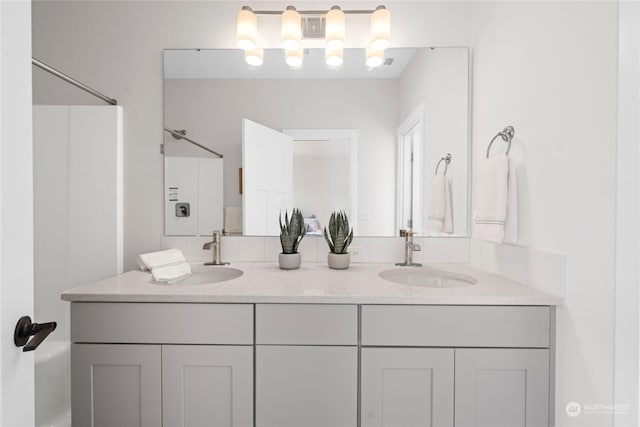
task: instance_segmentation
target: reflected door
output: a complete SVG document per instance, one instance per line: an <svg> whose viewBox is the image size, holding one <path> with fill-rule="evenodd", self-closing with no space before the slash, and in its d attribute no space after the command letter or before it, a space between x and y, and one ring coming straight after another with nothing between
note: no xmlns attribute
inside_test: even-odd
<svg viewBox="0 0 640 427"><path fill-rule="evenodd" d="M293 145L291 137L275 130L243 118L242 123L243 192L243 235L280 235L278 215L286 209L290 210L293 206Z"/></svg>
<svg viewBox="0 0 640 427"><path fill-rule="evenodd" d="M423 171L424 121L424 108L421 106L408 117L399 127L397 131L398 141L397 167L398 171L397 186L397 228L410 230L417 234L422 234L423 214Z"/></svg>

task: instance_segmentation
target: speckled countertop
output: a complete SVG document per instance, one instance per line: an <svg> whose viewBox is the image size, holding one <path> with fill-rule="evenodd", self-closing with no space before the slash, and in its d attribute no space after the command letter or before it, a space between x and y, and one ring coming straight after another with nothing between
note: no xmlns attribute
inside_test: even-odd
<svg viewBox="0 0 640 427"><path fill-rule="evenodd" d="M190 303L322 303L345 304L424 304L453 305L559 305L563 300L559 297L545 293L496 275L487 273L464 264L432 264L428 267L471 276L477 280L477 284L456 288L435 288L398 284L379 278L379 272L396 267L391 264L352 263L348 270L330 270L325 263L303 263L299 270L280 270L276 263L233 263L230 267L244 271L240 277L227 281L209 284L189 285L179 282L172 284L158 284L153 281L150 273L139 271L130 271L120 275L65 291L61 296L63 300L81 302L167 302ZM200 264L192 264L194 273L221 267L205 267Z"/></svg>

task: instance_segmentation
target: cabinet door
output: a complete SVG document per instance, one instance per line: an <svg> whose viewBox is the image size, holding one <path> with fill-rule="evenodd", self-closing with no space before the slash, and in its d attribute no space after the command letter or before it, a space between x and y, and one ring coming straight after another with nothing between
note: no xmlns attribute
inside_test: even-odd
<svg viewBox="0 0 640 427"><path fill-rule="evenodd" d="M455 349L455 426L460 427L472 426L477 427L540 427L549 425L549 350L543 349Z"/></svg>
<svg viewBox="0 0 640 427"><path fill-rule="evenodd" d="M357 347L325 346L256 346L256 427L355 427L357 423Z"/></svg>
<svg viewBox="0 0 640 427"><path fill-rule="evenodd" d="M74 427L84 427L88 426L99 427L161 427L161 350L159 345L119 345L97 344L73 344L71 350L72 384L72 423Z"/></svg>
<svg viewBox="0 0 640 427"><path fill-rule="evenodd" d="M376 348L363 348L361 352L361 423L363 427L414 427L453 426L454 408L454 349Z"/></svg>
<svg viewBox="0 0 640 427"><path fill-rule="evenodd" d="M163 427L249 427L253 425L253 347L249 346L162 346Z"/></svg>

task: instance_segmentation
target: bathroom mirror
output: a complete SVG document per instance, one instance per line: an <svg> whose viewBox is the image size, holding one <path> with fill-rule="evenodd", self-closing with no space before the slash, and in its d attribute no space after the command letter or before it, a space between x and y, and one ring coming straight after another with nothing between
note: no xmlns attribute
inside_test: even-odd
<svg viewBox="0 0 640 427"><path fill-rule="evenodd" d="M324 49L305 49L302 68L292 68L286 65L283 50L277 49L265 50L263 66L247 65L243 51L232 49L185 49L164 51L164 121L166 130L186 130L186 138L222 155L222 184L210 178L195 182L197 189L190 192L212 196L220 227L244 235L279 235L277 216L283 208L300 207L312 234L326 225L331 210L346 210L357 236L397 236L400 228L411 228L419 235L444 236L467 236L469 227L469 53L467 48L430 48L390 48L385 51L384 64L375 68L365 66L365 49L344 49L344 64L337 68L325 66ZM450 198L452 229L448 232L435 228L429 223L434 176L437 163L448 154L452 160L439 162L438 174L446 173ZM165 166L176 158L218 158L214 154L164 131ZM191 202L191 213L198 210L193 201L177 200L175 186L171 190L165 168L165 223L186 221L176 203ZM166 225L165 234L198 235L184 230L174 233Z"/></svg>

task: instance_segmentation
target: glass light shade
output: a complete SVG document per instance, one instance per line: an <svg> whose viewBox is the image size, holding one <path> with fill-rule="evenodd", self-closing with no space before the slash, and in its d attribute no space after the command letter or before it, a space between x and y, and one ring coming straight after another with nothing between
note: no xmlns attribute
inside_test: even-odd
<svg viewBox="0 0 640 427"><path fill-rule="evenodd" d="M384 50L390 45L390 34L391 30L390 25L390 12L383 7L379 7L371 16L371 29L370 48L377 50Z"/></svg>
<svg viewBox="0 0 640 427"><path fill-rule="evenodd" d="M257 40L257 16L249 9L241 9L237 15L237 38L238 46L245 51L255 49Z"/></svg>
<svg viewBox="0 0 640 427"><path fill-rule="evenodd" d="M245 51L245 60L249 65L256 66L260 66L263 64L264 50L260 48L259 48L251 50Z"/></svg>
<svg viewBox="0 0 640 427"><path fill-rule="evenodd" d="M325 27L325 34L326 48L332 50L336 50L344 48L345 40L345 14L339 7L335 6L326 14Z"/></svg>
<svg viewBox="0 0 640 427"><path fill-rule="evenodd" d="M371 68L380 67L384 62L384 51L367 48L366 51L366 65Z"/></svg>
<svg viewBox="0 0 640 427"><path fill-rule="evenodd" d="M295 51L285 51L285 61L289 66L297 68L297 67L301 67L303 63L303 50L301 47L299 50Z"/></svg>
<svg viewBox="0 0 640 427"><path fill-rule="evenodd" d="M328 66L335 67L342 65L343 61L343 49L339 49L335 50L326 49L325 57L326 63Z"/></svg>
<svg viewBox="0 0 640 427"><path fill-rule="evenodd" d="M300 49L301 45L302 30L301 23L301 16L294 8L288 7L286 11L283 12L282 17L281 36L282 34L282 45L285 50L292 51L296 51Z"/></svg>

